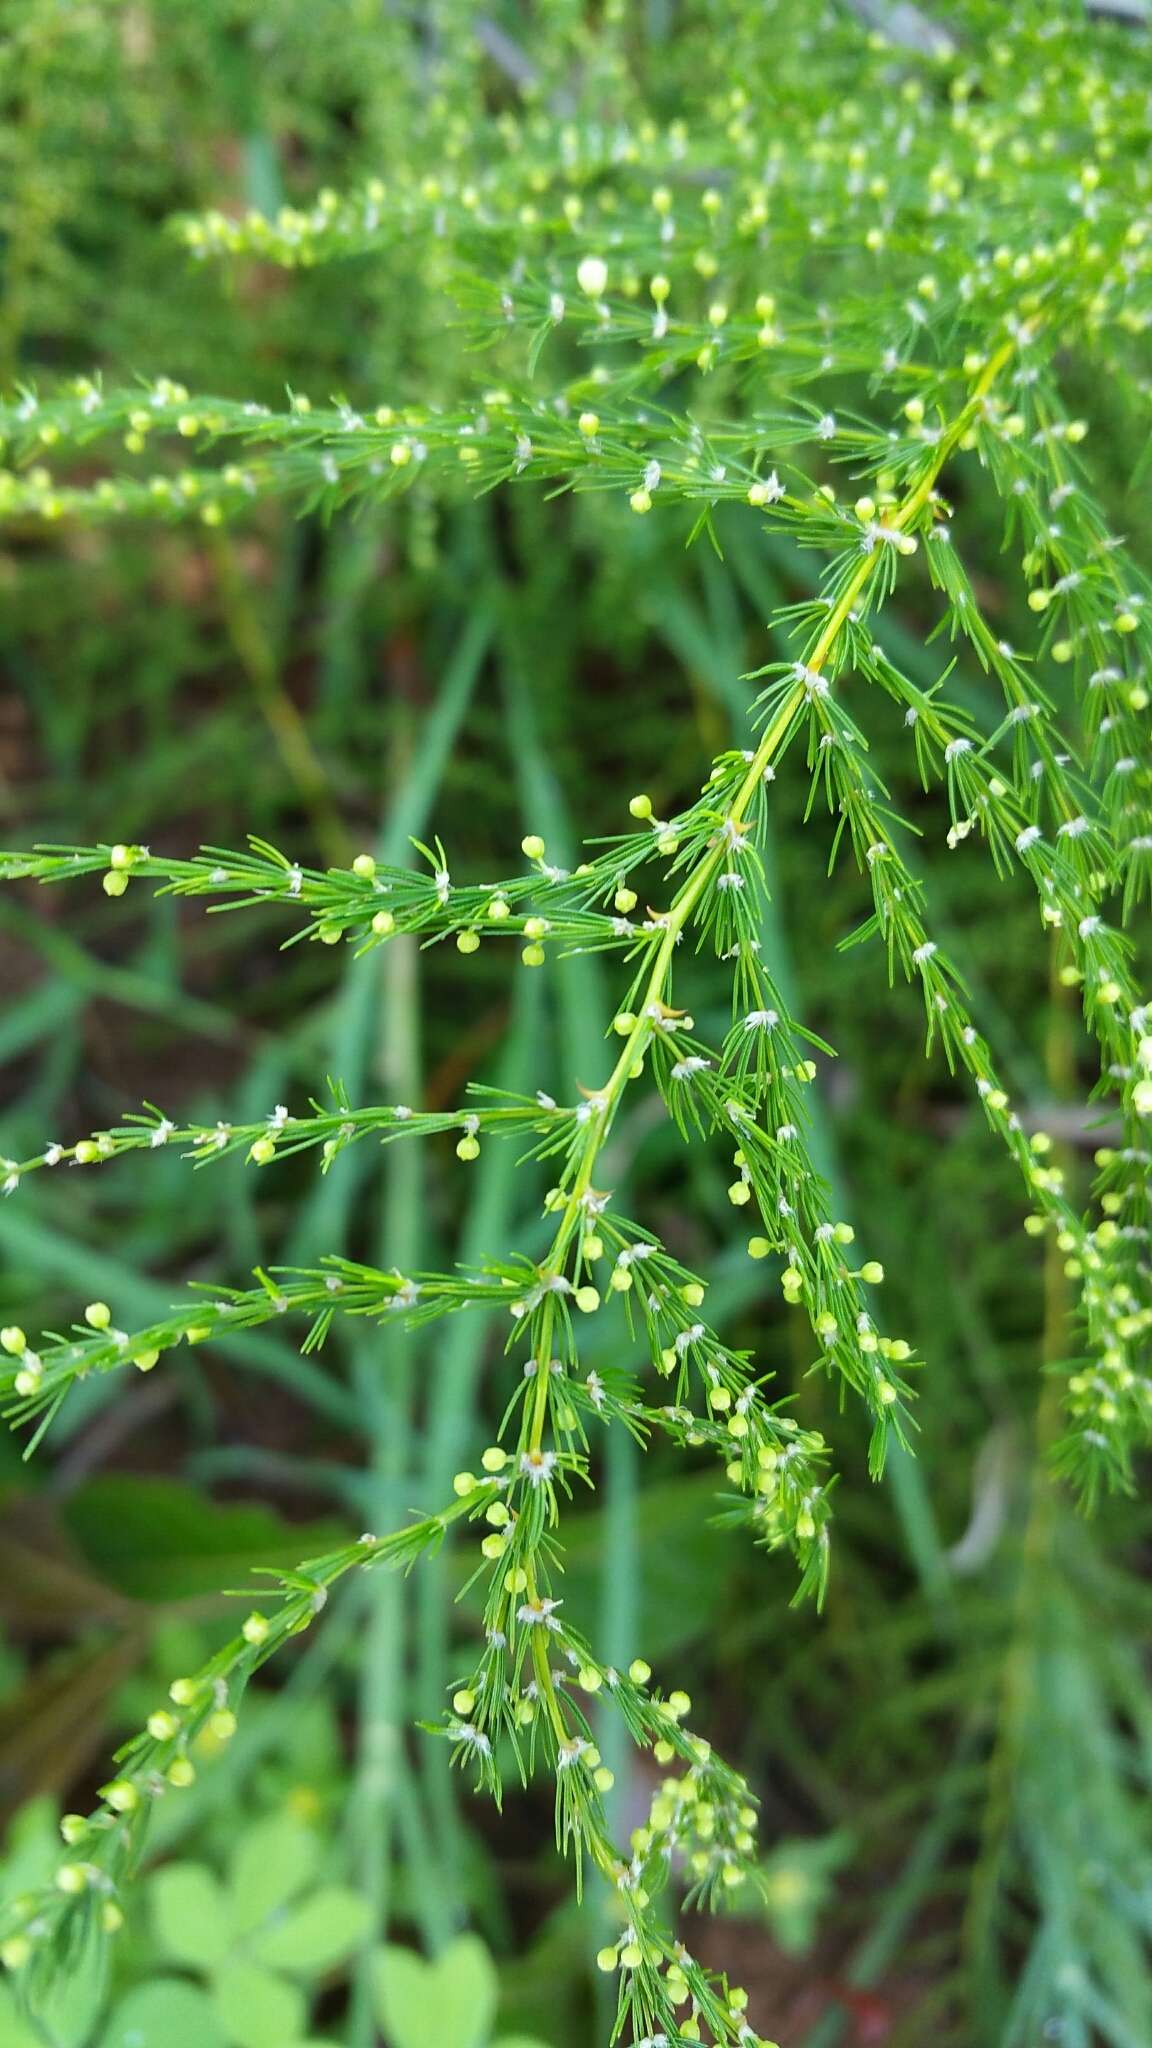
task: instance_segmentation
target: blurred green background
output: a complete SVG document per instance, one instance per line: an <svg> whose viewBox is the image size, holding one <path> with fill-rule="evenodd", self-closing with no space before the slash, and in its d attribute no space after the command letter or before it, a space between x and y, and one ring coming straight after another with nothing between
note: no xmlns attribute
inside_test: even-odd
<svg viewBox="0 0 1152 2048"><path fill-rule="evenodd" d="M887 989L868 951L836 951L864 913L855 876L826 877L827 829L801 830L802 778L782 776L773 813L771 957L799 1015L838 1049L816 1112L823 1169L888 1275L891 1322L926 1351L917 1452L870 1485L860 1431L841 1420L738 1231L722 1153L686 1149L643 1098L618 1127L611 1163L637 1213L689 1264L716 1276L709 1312L732 1343L753 1347L833 1444L840 1485L828 1608L790 1610L790 1569L710 1522L716 1482L669 1451L610 1450L597 1507L572 1515L568 1602L617 1661L641 1653L678 1685L762 1797L768 1898L690 1932L694 1947L749 1985L761 2024L788 2048L880 2043L1147 2045L1152 2036L1148 1790L1146 1506L1122 1502L1087 1525L1043 1476L1045 1360L1068 1354L1061 1262L1021 1234L1021 1195L969 1097L923 1057L916 993ZM505 873L522 833L549 819L549 852L619 828L635 788L665 812L694 790L712 753L745 740L746 670L781 655L763 621L814 585L815 564L733 516L688 551L688 513L637 521L611 504L523 491L448 511L422 497L326 526L265 506L244 530L6 530L0 538L0 814L3 842L131 840L177 854L259 833L308 863L441 833L461 873ZM292 2048L305 2041L420 2048L435 2010L438 2048L585 2048L597 2027L596 1900L577 1908L553 1848L547 1787L491 1815L412 1726L438 1710L478 1625L450 1554L406 1582L366 1581L249 1701L236 1742L164 1811L111 1981L83 1984L50 2023L60 2048ZM367 177L405 154L420 114L389 53L421 26L375 4L7 0L0 28L0 382L104 368L111 382L163 371L193 388L277 403L286 387L371 401L450 388L459 367L433 251L339 264L314 274L189 267L162 224L175 210L269 208ZM220 1586L436 1499L503 1409L504 1369L493 1332L463 1320L413 1334L335 1332L319 1367L269 1335L176 1356L151 1379L80 1389L31 1463L0 1437L0 1793L10 1889L52 1868L59 1810L86 1804L110 1750L229 1626ZM289 951L274 913L219 917L136 890L110 903L96 884L69 893L12 889L0 902L0 1149L17 1157L117 1119L144 1099L198 1121L300 1105L334 1074L353 1097L455 1106L473 1078L529 1093L597 1082L617 989L592 960L509 978L500 953ZM0 1318L60 1329L95 1295L131 1326L196 1279L240 1280L256 1261L343 1251L407 1269L538 1242L541 1180L491 1145L466 1173L450 1154L358 1148L322 1183L306 1157L262 1178L236 1160L196 1175L167 1152L92 1174L37 1175L0 1209ZM1013 1094L1060 1136L1081 1189L1091 1162L1079 1028L1026 895L945 851L942 806L919 793L891 707L872 719L877 763L924 837L931 922L962 967ZM459 87L480 118L516 99L467 7L424 12L459 44ZM998 508L967 503L987 612L1014 638L1022 592L1000 569ZM1146 553L1148 513L1124 495L1124 421L1094 394L1114 516ZM911 596L887 636L910 675L929 683L942 666ZM727 988L700 963L691 1002L705 1038L722 1035ZM634 1826L649 1790L617 1753L619 1822ZM436 1980L380 1954L385 1940L444 1958ZM4 2048L38 2039L0 2002ZM961 663L954 690L978 707L987 685ZM469 1926L487 1949L446 1946ZM1050 1986L1064 2016L1042 2031Z"/></svg>

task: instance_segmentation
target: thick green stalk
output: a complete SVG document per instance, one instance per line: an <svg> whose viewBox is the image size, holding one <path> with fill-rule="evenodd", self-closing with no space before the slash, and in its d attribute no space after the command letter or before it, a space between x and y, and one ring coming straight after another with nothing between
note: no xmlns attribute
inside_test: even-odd
<svg viewBox="0 0 1152 2048"><path fill-rule="evenodd" d="M398 1821L417 1881L417 1902L427 1944L435 1949L451 1929L451 1898L429 1871L420 1883L426 1830L406 1758L408 1587L403 1578L379 1585L366 1636L361 1677L360 1757L351 1813L358 1859L373 1913L373 1940L385 1933L390 1912L394 1828ZM402 1522L410 1502L405 1497L414 1462L412 1419L416 1358L414 1335L385 1329L359 1340L352 1368L372 1453L365 1497L372 1524L383 1529ZM421 831L486 654L491 621L479 600L460 639L436 704L421 728L418 749L404 735L397 738L392 779L399 792L380 846L385 860L400 858L409 834ZM419 951L413 940L387 947L377 994L380 1002L377 1061L385 1093L395 1100L419 1101L422 1086L419 1041ZM423 1177L416 1148L394 1147L385 1161L384 1198L379 1230L382 1260L408 1270L419 1263ZM353 1991L350 2048L370 2048L375 2038L369 1941L364 1948ZM386 1347L392 1354L385 1366L380 1355Z"/></svg>

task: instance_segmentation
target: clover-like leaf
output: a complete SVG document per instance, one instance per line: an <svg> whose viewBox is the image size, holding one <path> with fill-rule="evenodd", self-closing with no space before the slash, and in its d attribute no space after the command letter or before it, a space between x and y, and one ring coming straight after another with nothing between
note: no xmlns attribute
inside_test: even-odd
<svg viewBox="0 0 1152 2048"><path fill-rule="evenodd" d="M253 1963L237 1960L228 1964L217 1976L214 1986L214 2006L234 2048L289 2048L300 2040L307 2020L307 2003L301 1989L282 1977Z"/></svg>
<svg viewBox="0 0 1152 2048"><path fill-rule="evenodd" d="M359 1946L371 1919L367 1902L347 1887L323 1887L288 1909L257 1934L252 1944L253 1955L266 1966L300 1976L318 1976L345 1959Z"/></svg>
<svg viewBox="0 0 1152 2048"><path fill-rule="evenodd" d="M436 2048L486 2048L497 2006L496 1969L483 1942L473 1935L463 1935L450 1944L434 1962L426 1961L409 1950L394 1946L383 1948L376 1960L375 1979L378 2011L390 2048L428 2048L431 2015L435 2016Z"/></svg>
<svg viewBox="0 0 1152 2048"><path fill-rule="evenodd" d="M160 1977L138 1986L128 1993L117 2007L100 2037L99 2048L228 2048L227 2035L209 1997L200 1987L176 1977Z"/></svg>
<svg viewBox="0 0 1152 2048"><path fill-rule="evenodd" d="M178 1862L162 1867L149 1882L148 1895L153 1929L159 1948L166 1959L210 1972L224 1958L232 1945L233 1934L227 1897L215 1874L204 1866L193 1862Z"/></svg>
<svg viewBox="0 0 1152 2048"><path fill-rule="evenodd" d="M244 1830L232 1855L229 1877L230 1907L235 1935L241 1935L257 1929L275 1912L303 1890L316 1871L320 1850L314 1833L288 1813L271 1815Z"/></svg>

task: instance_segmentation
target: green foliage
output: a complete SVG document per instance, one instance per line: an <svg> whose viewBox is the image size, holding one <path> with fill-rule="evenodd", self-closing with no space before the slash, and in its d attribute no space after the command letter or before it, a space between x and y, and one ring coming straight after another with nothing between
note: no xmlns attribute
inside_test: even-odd
<svg viewBox="0 0 1152 2048"><path fill-rule="evenodd" d="M385 1947L376 1960L377 2008L389 2048L422 2048L433 2014L438 2035L446 2048L490 2048L532 2048L541 2048L526 2037L502 2035L494 2042L490 2033L497 2006L496 1970L484 1945L473 1937L461 1936L431 1963L400 1947Z"/></svg>
<svg viewBox="0 0 1152 2048"><path fill-rule="evenodd" d="M270 1254L250 1197L232 1275L179 1302L144 1297L115 1231L61 1316L71 1327L29 1339L21 1321L0 1330L10 1417L37 1444L140 1371L203 1372L202 1357L252 1354L335 1424L356 1420L369 1473L326 1475L350 1526L317 1533L303 1564L248 1509L212 1518L186 1490L107 1494L107 1575L136 1598L205 1591L203 1552L263 1560L265 1596L226 1643L166 1684L89 1814L65 1817L67 1857L7 1911L4 1956L34 2003L115 1931L152 1814L231 1741L254 1674L364 1573L377 1592L361 1697L359 1888L305 1891L311 1873L298 1824L243 1834L223 1887L208 1866L177 1859L146 1880L163 1960L196 1970L212 1989L165 1977L130 1988L108 2026L255 2047L304 2039L306 1981L357 1954L349 2015L361 2045L377 2015L398 2048L430 2001L459 2048L486 2048L495 1991L486 1954L430 1884L421 1915L430 1962L392 1946L374 1958L389 1915L386 1814L411 1868L455 1866L460 1831L447 1771L430 1765L427 1828L397 1772L396 1643L412 1639L425 1660L417 1710L449 1759L499 1800L544 1779L555 1800L555 1843L611 1901L597 1960L617 1995L616 2034L640 2044L673 2036L753 2048L746 1994L712 1950L685 1946L670 1893L770 1918L782 1947L813 1939L839 1866L864 1858L869 1831L839 1826L761 1854L746 1772L726 1764L648 1659L692 1635L692 1588L638 1640L629 1572L698 1513L697 1478L633 1495L633 1447L720 1466L723 1521L791 1563L795 1593L824 1600L834 1499L859 1616L771 1667L773 1709L812 1806L829 1804L799 1705L858 1700L865 1733L841 1731L843 1776L899 1842L904 1877L854 1960L868 1983L926 1896L947 1843L977 1841L957 1962L940 1969L938 2009L953 2029L1016 2048L1043 2031L1125 2047L1146 2034L1147 1710L1124 1636L1132 1599L1072 1518L1061 1484L1112 1514L1133 1486L1151 1422L1148 1128L1152 1072L1139 915L1152 883L1151 586L1117 529L1124 491L1099 453L1101 408L1124 440L1147 437L1144 349L1152 321L1145 45L1071 7L1010 16L972 0L927 51L866 34L852 9L696 5L642 38L619 7L542 9L528 48L463 9L429 8L419 24L348 5L330 46L294 7L259 60L259 12L240 11L227 79L245 141L244 203L163 188L156 211L177 214L163 259L179 270L195 333L169 358L124 307L94 373L50 341L89 200L81 187L41 195L30 137L57 120L49 8L29 1L10 40L4 88L22 105L13 160L30 200L7 231L15 291L5 347L29 372L1 408L0 517L35 555L93 546L132 592L131 545L189 546L213 563L221 622L296 808L276 831L261 814L260 760L242 848L172 839L165 805L128 778L41 845L0 855L0 879L71 885L84 914L152 919L140 964L74 973L145 1010L183 1008L165 962L172 920L192 903L287 936L278 987L337 988L333 1079L308 1038L253 1071L242 1102L95 1119L66 1143L26 1116L0 1167L28 1256L52 1266L32 1209L60 1168L77 1208L103 1203L120 1159L142 1189L183 1169L201 1214L243 1174L281 1205ZM356 855L318 747L342 727L348 648L333 625L314 725L283 686L281 657L239 549L280 546L286 507L327 526L330 619L367 603L385 535L411 575L435 562L437 538L460 535L451 567L471 621L419 748L396 713L399 800ZM923 1433L956 1513L947 1446L955 1406L971 1442L990 1419L962 1375L988 1370L983 1298L930 1299L935 1223L903 1198L887 1121L912 1081L907 1026L915 1013L949 1114L975 1108L953 1216L995 1291L1016 1387L1044 1378L1026 1504L998 1463L979 1482L969 1534L948 1551L909 1456ZM536 673L557 674L554 643L588 574L598 630L614 661L656 643L710 677L700 748L656 717L574 777L574 828ZM496 995L509 1056L459 1106L456 1066L425 1103L413 989L418 948L452 1027L476 988ZM499 800L480 828L439 787L494 636L513 736ZM320 114L303 123L307 175L285 196L267 134L294 60L314 61ZM876 1582L862 1466L890 1478L921 1603ZM837 1048L870 1091L851 1168L853 1224L824 1103ZM591 1627L572 1501L612 1473L600 1627ZM451 1643L440 1613L383 1572L462 1570L483 1633ZM1046 1024L1038 1050L1013 983L1005 922L1047 958ZM285 399L212 265L268 292ZM468 1228L429 1254L421 1191L476 1176ZM107 10L60 73L60 106L115 68ZM1007 1603L963 1584L1012 1513L1020 1531ZM1103 1125L1089 1192L1060 1113L1086 1094ZM1010 1230L1043 1244L1043 1314L1023 1315ZM201 77L226 25L211 10L164 52ZM149 102L152 44L116 72L129 137ZM557 1013L550 1071L532 1063L539 969ZM637 1826L618 1794L633 1748L655 1773ZM44 1027L35 997L7 1029L17 1052ZM359 1227L375 1146L385 1148L371 1232ZM486 1412L476 1382L486 1355L507 1354ZM916 1829L876 1772L918 1788ZM933 1716L956 1734L947 1768L933 1767ZM607 1056L588 1022L612 978ZM745 1253L725 1243L724 1212L748 1211ZM386 1044L368 1055L376 993L387 1001ZM431 1386L425 1459L415 1356ZM332 140L350 101L356 162ZM381 339L348 344L353 303ZM747 1647L760 1597L732 1603Z"/></svg>
<svg viewBox="0 0 1152 2048"><path fill-rule="evenodd" d="M144 1983L128 1994L110 2020L100 2048L132 2048L132 2043L171 2042L175 2048L225 2048L228 2037L210 1998L197 1986L177 1976Z"/></svg>
<svg viewBox="0 0 1152 2048"><path fill-rule="evenodd" d="M778 1843L764 1866L764 1903L777 1940L785 1951L803 1951L811 1946L820 1919L830 1906L835 1878L852 1854L854 1846L846 1836L834 1834L822 1838L785 1840Z"/></svg>
<svg viewBox="0 0 1152 2048"><path fill-rule="evenodd" d="M205 1865L188 1862L169 1862L149 1881L148 1898L157 1945L162 1959L205 1976L215 2025L235 2048L270 2048L304 2039L308 2006L305 1988L345 1962L363 1941L369 1924L365 1902L348 1888L318 1883L318 1844L309 1831L286 1815L274 1816L245 1830L237 1841L226 1883L221 1883Z"/></svg>

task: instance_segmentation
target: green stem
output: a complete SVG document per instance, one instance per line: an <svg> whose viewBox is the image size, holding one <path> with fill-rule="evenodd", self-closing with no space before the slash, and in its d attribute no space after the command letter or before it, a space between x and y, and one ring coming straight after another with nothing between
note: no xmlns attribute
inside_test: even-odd
<svg viewBox="0 0 1152 2048"><path fill-rule="evenodd" d="M728 852L722 830L681 887L668 914L636 1016L611 1075L599 1094L600 1112L590 1123L587 1141L561 1216L549 1256L541 1270L544 1277L560 1275L596 1162L629 1081L637 1071L655 1028L654 1017L666 1001L676 947ZM957 446L999 372L1014 352L1015 342L1008 342L988 361L966 405L936 445L931 465L887 523L898 533L912 526L929 500L943 464ZM764 733L724 817L724 826L742 827L765 772L782 749L805 698L806 682L798 680ZM808 676L822 673L856 605L878 565L882 550L866 552L830 609L824 625L804 664ZM538 1387L529 1448L540 1449L547 1404L547 1389Z"/></svg>
<svg viewBox="0 0 1152 2048"><path fill-rule="evenodd" d="M365 1632L360 1679L359 1754L352 1813L359 1887L371 1908L371 1934L362 1952L353 1988L350 2048L371 2048L377 2036L372 1999L372 1950L385 1935L391 1911L395 1836L398 1828L418 1853L423 1828L410 1809L414 1794L405 1753L405 1712L408 1672L408 1582L402 1574L379 1580ZM379 1332L356 1346L353 1377L372 1450L367 1493L373 1523L384 1529L403 1521L411 1459L415 1358L412 1338L404 1332ZM406 938L385 950L382 982L381 1069L387 1091L399 1100L420 1098L419 955L415 942ZM406 1270L420 1262L421 1160L416 1147L395 1149L387 1158L380 1235L388 1256ZM417 1885L425 1938L434 1949L448 1930L434 1883ZM381 1351L392 1353L382 1370Z"/></svg>

